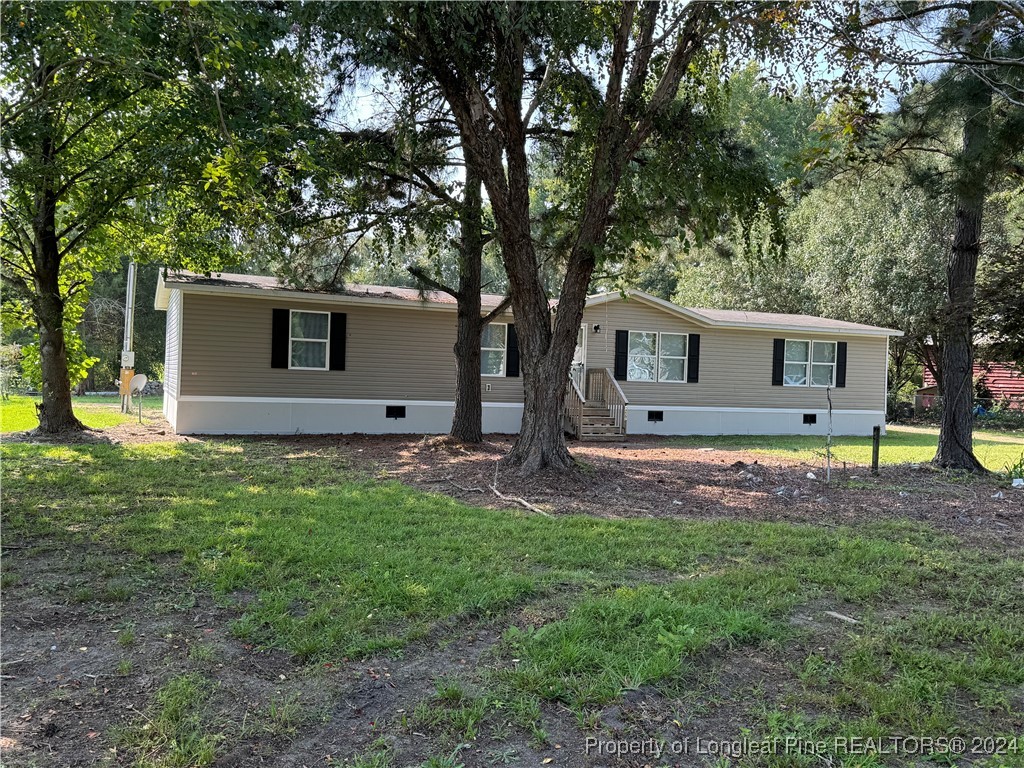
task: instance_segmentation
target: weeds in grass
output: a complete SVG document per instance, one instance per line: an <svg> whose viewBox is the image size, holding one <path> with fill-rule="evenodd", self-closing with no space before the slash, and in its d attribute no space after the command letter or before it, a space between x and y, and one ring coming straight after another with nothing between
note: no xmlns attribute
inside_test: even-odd
<svg viewBox="0 0 1024 768"><path fill-rule="evenodd" d="M17 572L5 571L0 576L0 589L4 589L16 586L20 581L20 576Z"/></svg>
<svg viewBox="0 0 1024 768"><path fill-rule="evenodd" d="M415 727L436 732L445 743L454 744L466 741L473 741L478 737L480 725L488 711L488 701L483 697L470 697L458 684L446 683L439 689L439 693L429 701L420 702L413 712L409 722Z"/></svg>
<svg viewBox="0 0 1024 768"><path fill-rule="evenodd" d="M338 762L332 758L328 759L327 764L331 766L343 765L347 768L392 768L394 755L392 744L382 737L372 744L367 751L343 763Z"/></svg>
<svg viewBox="0 0 1024 768"><path fill-rule="evenodd" d="M197 675L187 674L170 679L157 693L155 706L141 721L115 735L115 745L145 760L145 765L163 768L184 768L188 766L205 766L213 763L221 736L209 732L203 719L205 703L210 691L210 683Z"/></svg>
<svg viewBox="0 0 1024 768"><path fill-rule="evenodd" d="M1014 461L1007 463L1004 468L1005 474L1011 479L1024 479L1024 452Z"/></svg>
<svg viewBox="0 0 1024 768"><path fill-rule="evenodd" d="M114 603L125 602L131 599L134 593L132 589L124 585L107 585L99 595L99 599L104 602Z"/></svg>
<svg viewBox="0 0 1024 768"><path fill-rule="evenodd" d="M442 677L435 680L435 697L438 701L450 704L457 704L469 698L461 683L457 678Z"/></svg>
<svg viewBox="0 0 1024 768"><path fill-rule="evenodd" d="M469 746L468 744L459 744L450 754L442 756L431 756L421 764L421 768L464 768L464 763L458 760L459 753Z"/></svg>
<svg viewBox="0 0 1024 768"><path fill-rule="evenodd" d="M136 637L134 624L128 624L118 631L116 639L118 644L119 645L124 648L132 647L136 641Z"/></svg>
<svg viewBox="0 0 1024 768"><path fill-rule="evenodd" d="M188 656L190 660L202 664L209 664L215 661L217 656L216 648L212 644L204 643L195 643L189 646Z"/></svg>
<svg viewBox="0 0 1024 768"><path fill-rule="evenodd" d="M270 733L277 735L290 735L296 733L300 725L309 719L303 707L300 694L294 693L287 695L278 695L271 698L267 710L267 721L264 729Z"/></svg>
<svg viewBox="0 0 1024 768"><path fill-rule="evenodd" d="M133 662L129 659L124 659L119 662L117 668L117 674L123 676L129 675L133 670Z"/></svg>
<svg viewBox="0 0 1024 768"><path fill-rule="evenodd" d="M485 755L486 761L491 765L511 765L519 761L519 757L517 751L512 747L506 747L502 749L493 749L488 751Z"/></svg>

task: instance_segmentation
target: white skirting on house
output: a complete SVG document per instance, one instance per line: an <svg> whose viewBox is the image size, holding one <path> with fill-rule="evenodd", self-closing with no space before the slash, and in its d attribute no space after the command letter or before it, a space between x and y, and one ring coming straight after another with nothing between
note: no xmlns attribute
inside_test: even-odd
<svg viewBox="0 0 1024 768"><path fill-rule="evenodd" d="M178 434L442 434L450 431L454 410L454 402L351 399L260 397L183 396L176 399L165 396L164 413ZM518 433L522 416L522 404L483 403L483 429L485 433ZM404 413L388 413L388 407L404 408Z"/></svg>
<svg viewBox="0 0 1024 768"><path fill-rule="evenodd" d="M176 398L165 392L163 412L177 434L443 434L450 431L454 402L424 401L267 397L188 396ZM828 430L828 412L819 409L726 408L679 406L632 406L627 406L627 432L632 435L728 435L732 434L825 435ZM884 433L884 412L868 410L835 410L832 415L832 434L837 435L870 435L874 426L881 425ZM515 403L483 403L483 432L491 434L515 434L520 428L523 406ZM404 416L388 418L388 406L404 406ZM653 412L660 412L661 421L649 420ZM815 424L804 424L805 415L813 416Z"/></svg>
<svg viewBox="0 0 1024 768"><path fill-rule="evenodd" d="M825 435L828 431L828 411L819 409L777 408L726 408L679 406L641 406L631 405L626 407L627 417L627 433L634 435ZM885 415L883 411L860 410L833 410L832 415L832 434L852 436L871 435L873 427L879 425L885 433ZM805 416L814 416L814 424L804 424ZM659 412L662 420L653 420L658 418Z"/></svg>
<svg viewBox="0 0 1024 768"><path fill-rule="evenodd" d="M165 388L163 396L163 413L172 428L176 430L177 414L177 399Z"/></svg>

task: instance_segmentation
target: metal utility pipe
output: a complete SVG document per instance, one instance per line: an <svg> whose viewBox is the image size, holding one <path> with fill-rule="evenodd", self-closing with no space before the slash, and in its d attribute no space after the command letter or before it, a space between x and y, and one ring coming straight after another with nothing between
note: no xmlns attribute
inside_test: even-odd
<svg viewBox="0 0 1024 768"><path fill-rule="evenodd" d="M133 351L134 325L134 310L136 287L136 275L137 267L135 261L130 261L128 267L125 310L125 321L122 356L122 376L125 368L134 368ZM122 396L122 413L128 413L130 408L130 393Z"/></svg>

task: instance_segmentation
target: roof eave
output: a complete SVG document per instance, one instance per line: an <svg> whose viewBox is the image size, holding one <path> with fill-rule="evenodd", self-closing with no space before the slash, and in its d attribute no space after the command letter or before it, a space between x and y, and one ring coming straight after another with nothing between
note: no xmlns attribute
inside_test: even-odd
<svg viewBox="0 0 1024 768"><path fill-rule="evenodd" d="M821 335L825 334L829 335L891 337L902 337L904 332L894 329L865 327L861 328L852 327L848 328L813 325L785 325L747 322L713 321L714 327L737 329L749 329L771 331L782 331Z"/></svg>
<svg viewBox="0 0 1024 768"><path fill-rule="evenodd" d="M170 290L165 282L163 270L161 270L158 275L157 287L154 297L154 309L166 311L168 309L170 296Z"/></svg>
<svg viewBox="0 0 1024 768"><path fill-rule="evenodd" d="M775 331L786 331L817 334L902 337L904 332L894 329L867 327L857 327L839 328L817 325L802 325L796 324L786 325L750 322L746 321L742 322L717 320L694 310L682 307L644 292L629 288L624 294L620 292L590 295L585 306L590 307L614 301L634 299L638 301L689 320L705 327Z"/></svg>
<svg viewBox="0 0 1024 768"><path fill-rule="evenodd" d="M184 293L197 293L241 296L271 300L291 299L317 303L375 305L389 306L410 309L423 309L435 311L455 311L457 307L454 303L435 302L427 300L413 301L406 299L366 296L354 296L350 294L328 294L278 288L258 288L247 286L198 284L185 281L177 282L172 279L167 284L169 288L179 289ZM158 298L160 291L160 284L158 284Z"/></svg>
<svg viewBox="0 0 1024 768"><path fill-rule="evenodd" d="M629 289L622 293L595 294L588 297L586 303L587 307L595 306L617 300L627 301L632 299L678 316L705 327L712 327L715 323L708 318L692 310L682 307L639 290Z"/></svg>

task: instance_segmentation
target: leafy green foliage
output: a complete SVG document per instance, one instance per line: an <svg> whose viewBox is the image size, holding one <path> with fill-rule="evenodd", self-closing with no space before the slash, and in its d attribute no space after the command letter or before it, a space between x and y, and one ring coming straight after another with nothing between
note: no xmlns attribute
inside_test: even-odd
<svg viewBox="0 0 1024 768"><path fill-rule="evenodd" d="M767 165L772 179L776 185L799 188L817 185L821 180L808 166L828 150L825 136L812 128L826 105L809 90L795 94L774 92L757 62L751 62L728 78L727 102L723 116L740 141L752 147L757 157Z"/></svg>
<svg viewBox="0 0 1024 768"><path fill-rule="evenodd" d="M289 127L299 122L307 107L300 59L285 42L289 29L285 15L264 4L124 3L41 4L14 2L5 5L5 39L3 49L1 170L6 181L2 198L0 264L7 289L4 308L46 331L58 353L44 393L56 428L70 427L67 372L59 365L61 328L67 337L79 320L94 274L117 268L125 257L205 270L235 257L227 224L255 226L265 208L255 202L280 193L288 181L279 154L293 142ZM78 376L87 359L79 354L73 361ZM205 170L210 184L200 185Z"/></svg>
<svg viewBox="0 0 1024 768"><path fill-rule="evenodd" d="M979 345L978 354L985 359L1014 364L1024 372L1024 290L1020 290L1024 282L1024 185L1008 181L998 192L989 198L986 242L988 246L986 257L979 267L978 290L978 324L984 343Z"/></svg>
<svg viewBox="0 0 1024 768"><path fill-rule="evenodd" d="M77 329L89 354L99 359L91 371L90 388L102 391L113 389L120 372L120 353L123 341L124 309L127 266L126 257L118 269L96 275L90 288L89 300ZM146 374L152 380L160 381L164 356L166 313L153 307L153 297L161 267L156 264L139 264L137 268L137 277L133 345L136 372Z"/></svg>
<svg viewBox="0 0 1024 768"><path fill-rule="evenodd" d="M22 347L16 344L5 343L0 346L0 399L5 401L13 394L17 393L24 385L22 370L22 360L23 356Z"/></svg>
<svg viewBox="0 0 1024 768"><path fill-rule="evenodd" d="M70 384L73 388L86 379L90 368L98 362L99 358L89 356L86 352L85 344L82 338L76 331L65 328L65 347ZM37 390L41 389L43 385L43 376L40 361L38 344L32 344L23 347L22 369L25 382Z"/></svg>

